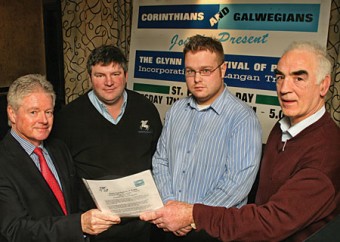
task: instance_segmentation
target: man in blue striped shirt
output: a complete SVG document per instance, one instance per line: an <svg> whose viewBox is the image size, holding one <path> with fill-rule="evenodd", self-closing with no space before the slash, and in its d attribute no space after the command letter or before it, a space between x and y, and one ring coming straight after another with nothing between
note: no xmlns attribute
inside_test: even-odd
<svg viewBox="0 0 340 242"><path fill-rule="evenodd" d="M254 111L247 105L229 92L223 80L226 70L223 48L221 43L213 38L197 35L190 38L184 48L185 68L185 76L188 89L192 95L176 102L167 113L164 127L153 158L153 172L156 183L164 203L174 200L190 203L202 203L207 205L229 207L235 206L240 207L246 203L248 194L253 184L258 170L261 154L261 127ZM154 231L154 241L177 241L177 237L184 241L218 241L202 231L196 232L189 226L173 233L165 233L161 230Z"/></svg>

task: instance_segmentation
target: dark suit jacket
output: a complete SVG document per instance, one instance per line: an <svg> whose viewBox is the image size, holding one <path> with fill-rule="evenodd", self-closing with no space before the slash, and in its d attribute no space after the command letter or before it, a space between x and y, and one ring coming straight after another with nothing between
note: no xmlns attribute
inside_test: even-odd
<svg viewBox="0 0 340 242"><path fill-rule="evenodd" d="M0 242L14 241L23 242L35 241L40 242L47 242L51 241L60 242L73 242L84 241L83 234L81 230L80 216L77 199L78 183L70 154L65 145L60 141L51 139L44 142L44 146L48 151L56 167L62 186L67 208L69 215L64 216L57 200L32 160L18 142L8 133L0 143L0 229L1 233L0 238Z"/></svg>
<svg viewBox="0 0 340 242"><path fill-rule="evenodd" d="M0 93L0 140L2 140L7 132L9 128L8 124L7 113L7 102L6 98L7 96Z"/></svg>

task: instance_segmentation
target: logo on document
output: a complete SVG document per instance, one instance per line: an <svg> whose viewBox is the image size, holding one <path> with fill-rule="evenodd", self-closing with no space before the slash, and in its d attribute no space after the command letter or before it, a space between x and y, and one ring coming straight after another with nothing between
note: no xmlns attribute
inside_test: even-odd
<svg viewBox="0 0 340 242"><path fill-rule="evenodd" d="M135 187L139 187L145 185L145 183L143 179L138 180L134 181L134 183Z"/></svg>
<svg viewBox="0 0 340 242"><path fill-rule="evenodd" d="M103 187L99 187L99 191L102 192L108 192L108 188L105 186Z"/></svg>

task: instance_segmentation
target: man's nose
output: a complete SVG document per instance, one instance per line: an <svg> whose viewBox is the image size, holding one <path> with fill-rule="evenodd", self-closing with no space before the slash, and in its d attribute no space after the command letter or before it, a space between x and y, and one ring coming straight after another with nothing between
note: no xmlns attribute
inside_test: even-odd
<svg viewBox="0 0 340 242"><path fill-rule="evenodd" d="M105 85L110 86L112 86L114 84L113 77L109 76L108 75L105 79Z"/></svg>

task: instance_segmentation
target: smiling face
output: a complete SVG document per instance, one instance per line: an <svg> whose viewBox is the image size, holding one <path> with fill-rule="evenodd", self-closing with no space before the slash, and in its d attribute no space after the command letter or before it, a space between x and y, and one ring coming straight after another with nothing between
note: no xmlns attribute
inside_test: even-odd
<svg viewBox="0 0 340 242"><path fill-rule="evenodd" d="M278 64L276 77L277 91L280 104L284 115L290 118L291 126L307 118L319 110L324 104L324 97L328 90L330 79L328 74L318 85L317 82L318 62L314 53L306 50L296 50L298 49L289 51L283 55Z"/></svg>
<svg viewBox="0 0 340 242"><path fill-rule="evenodd" d="M53 121L53 101L51 95L46 93L38 90L26 96L21 100L19 108L16 110L9 106L7 107L8 114L13 130L21 137L36 146L40 145L42 141L46 139L50 133L52 127Z"/></svg>
<svg viewBox="0 0 340 242"><path fill-rule="evenodd" d="M215 53L208 50L200 50L194 52L190 51L185 54L185 66L186 70L193 70L197 72L207 70L213 70L209 76L201 76L198 72L193 76L186 76L186 80L187 86L189 90L195 98L198 104L203 105L209 105L223 92L224 88L224 83L223 78L225 74L226 68L225 62L221 66L220 60Z"/></svg>
<svg viewBox="0 0 340 242"><path fill-rule="evenodd" d="M104 104L109 105L120 105L123 101L123 92L125 88L126 84L127 75L121 65L114 63L107 65L97 64L92 67L91 77L91 81L94 91L96 95Z"/></svg>

